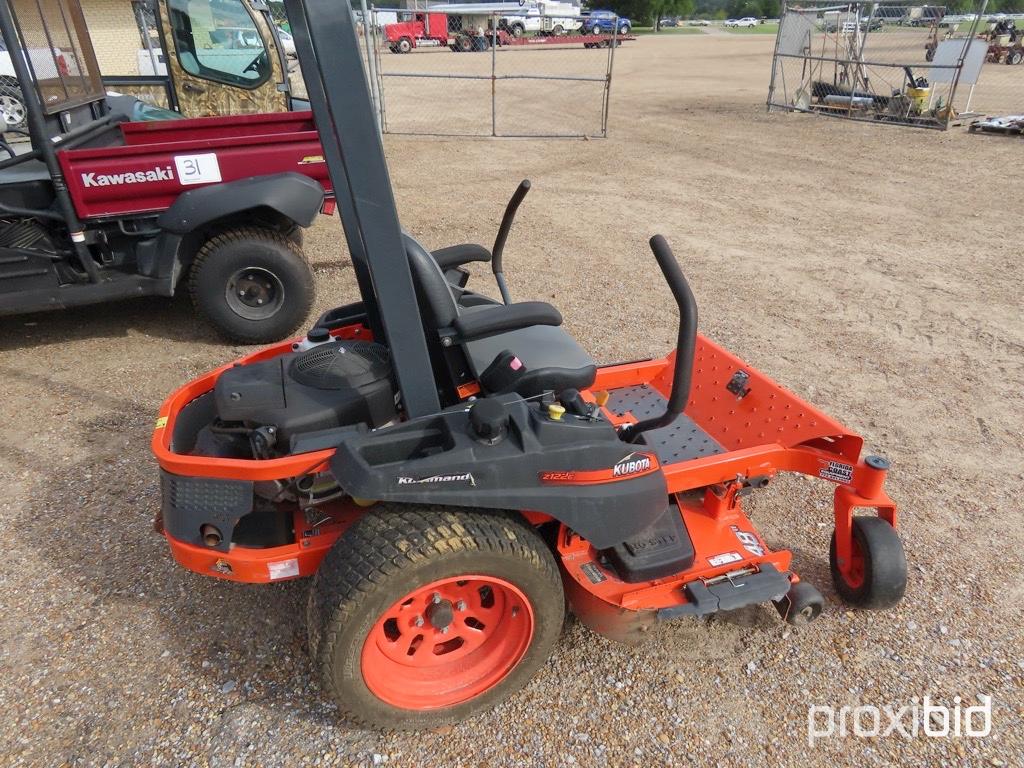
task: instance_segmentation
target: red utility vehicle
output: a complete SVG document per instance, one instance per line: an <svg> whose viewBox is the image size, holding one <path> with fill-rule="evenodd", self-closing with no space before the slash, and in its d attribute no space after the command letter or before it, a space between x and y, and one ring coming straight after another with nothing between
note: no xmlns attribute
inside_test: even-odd
<svg viewBox="0 0 1024 768"><path fill-rule="evenodd" d="M0 4L0 29L9 51L23 50L20 30L38 31L78 42L74 52L55 53L48 65L35 56L11 56L21 82L35 85L25 89L31 150L20 153L0 142L10 157L0 162L0 315L50 310L140 296L170 296L186 285L197 309L231 340L249 343L276 342L305 320L314 298L314 278L301 250L301 229L310 225L323 207L329 181L311 112L235 116L185 120L126 96L106 96L78 3L58 0L63 12L45 17L31 0L8 0Z"/></svg>

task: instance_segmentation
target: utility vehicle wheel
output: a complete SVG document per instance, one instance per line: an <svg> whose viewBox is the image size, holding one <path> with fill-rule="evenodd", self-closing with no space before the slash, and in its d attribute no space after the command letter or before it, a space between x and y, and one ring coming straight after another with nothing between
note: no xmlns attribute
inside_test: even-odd
<svg viewBox="0 0 1024 768"><path fill-rule="evenodd" d="M412 506L366 513L339 538L314 577L308 605L309 646L323 685L346 716L373 727L407 729L428 728L459 720L491 707L521 688L547 659L560 634L564 618L564 598L560 576L552 554L539 535L523 521L501 514Z"/></svg>
<svg viewBox="0 0 1024 768"><path fill-rule="evenodd" d="M468 35L463 35L458 38L457 42L458 50L461 52L471 52L473 49L473 41Z"/></svg>
<svg viewBox="0 0 1024 768"><path fill-rule="evenodd" d="M27 121L27 113L24 102L24 98L20 88L16 86L0 86L0 132L17 129L21 130L25 129Z"/></svg>
<svg viewBox="0 0 1024 768"><path fill-rule="evenodd" d="M871 516L853 517L853 548L850 566L844 575L837 562L835 537L834 533L830 549L830 564L833 581L839 594L847 603L869 609L881 609L894 606L901 600L905 592L907 580L907 565L903 546L896 532L886 520Z"/></svg>
<svg viewBox="0 0 1024 768"><path fill-rule="evenodd" d="M824 599L818 590L807 582L801 581L791 586L790 590L781 600L773 602L783 620L792 625L800 626L808 624L817 618L823 609Z"/></svg>
<svg viewBox="0 0 1024 768"><path fill-rule="evenodd" d="M554 36L560 36L564 34L564 28L560 25L555 25L550 32Z"/></svg>
<svg viewBox="0 0 1024 768"><path fill-rule="evenodd" d="M1019 51L1013 51L1007 54L1006 63L1013 65L1020 64L1023 59L1024 61L1024 52L1017 50Z"/></svg>
<svg viewBox="0 0 1024 768"><path fill-rule="evenodd" d="M404 54L409 53L412 49L412 43L410 39L405 36L398 41L397 46L398 52Z"/></svg>
<svg viewBox="0 0 1024 768"><path fill-rule="evenodd" d="M195 308L226 336L236 342L254 344L278 341L294 331L308 316L314 297L314 282L312 273L299 246L288 236L271 230L258 228L240 228L220 233L206 242L194 259L189 275L189 290Z"/></svg>
<svg viewBox="0 0 1024 768"><path fill-rule="evenodd" d="M517 38L522 37L525 33L525 28L523 24L516 23L510 26L510 31L513 36Z"/></svg>

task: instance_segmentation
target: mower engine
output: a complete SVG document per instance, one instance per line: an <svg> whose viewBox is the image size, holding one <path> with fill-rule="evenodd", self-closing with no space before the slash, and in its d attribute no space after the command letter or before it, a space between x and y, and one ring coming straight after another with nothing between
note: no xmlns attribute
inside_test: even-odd
<svg viewBox="0 0 1024 768"><path fill-rule="evenodd" d="M215 419L199 431L192 454L224 458L267 459L289 454L291 440L298 435L360 423L376 429L397 418L396 397L389 352L385 346L371 342L343 340L317 344L311 348L262 361L230 368L220 376L214 389Z"/></svg>

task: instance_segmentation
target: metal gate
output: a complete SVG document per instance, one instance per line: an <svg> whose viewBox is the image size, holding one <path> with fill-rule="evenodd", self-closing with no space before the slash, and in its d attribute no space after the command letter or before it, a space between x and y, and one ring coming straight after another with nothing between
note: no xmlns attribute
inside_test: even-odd
<svg viewBox="0 0 1024 768"><path fill-rule="evenodd" d="M377 9L370 10L370 76L376 91L382 132L394 134L508 137L606 137L615 49L627 38L618 34L618 20L613 17L607 31L596 34L582 27L587 17L536 17L521 11L468 15L463 13Z"/></svg>

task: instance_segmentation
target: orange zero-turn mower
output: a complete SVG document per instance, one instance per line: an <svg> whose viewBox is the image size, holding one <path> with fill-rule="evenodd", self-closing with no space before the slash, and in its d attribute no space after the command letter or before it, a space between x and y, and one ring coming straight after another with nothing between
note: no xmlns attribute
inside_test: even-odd
<svg viewBox="0 0 1024 768"><path fill-rule="evenodd" d="M461 244L430 253L400 227L360 60L351 11L333 0L286 0L286 5L363 301L326 312L304 339L264 349L196 379L173 394L162 406L152 444L162 471L163 501L158 523L177 561L193 571L225 579L260 583L311 576L308 616L310 649L324 686L347 716L375 727L421 728L462 719L511 695L545 663L559 635L567 605L589 628L616 639L633 640L657 620L704 615L770 601L790 624L811 622L822 610L821 594L791 570L791 552L769 548L742 509L743 496L764 489L779 471L799 472L835 484L832 576L843 600L869 609L893 606L905 590L906 562L896 530L896 508L882 488L889 464L877 456L860 457L862 439L698 333L696 302L664 238L652 237L651 248L680 309L678 347L662 359L600 366L564 331L558 310L543 302L511 302L501 266L505 239L529 184L524 181L509 204L493 248ZM468 290L465 263L490 262L503 301Z"/></svg>

